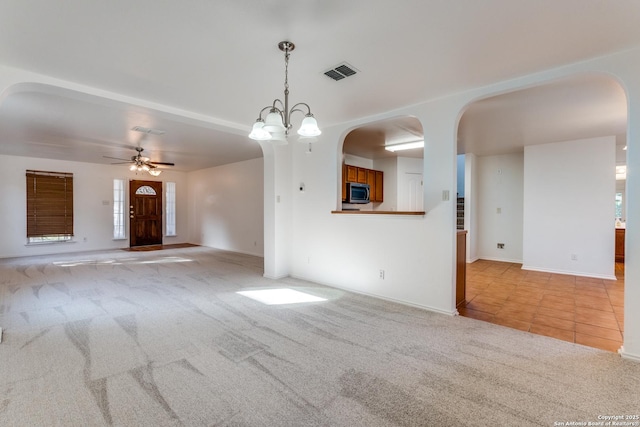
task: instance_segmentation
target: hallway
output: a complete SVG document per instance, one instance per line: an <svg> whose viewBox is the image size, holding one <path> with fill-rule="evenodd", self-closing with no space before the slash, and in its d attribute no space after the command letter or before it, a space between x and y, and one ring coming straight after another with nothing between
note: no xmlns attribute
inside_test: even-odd
<svg viewBox="0 0 640 427"><path fill-rule="evenodd" d="M622 344L622 336L624 329L623 305L624 301L624 263L616 263L616 281L522 270L520 264L480 260L467 265L466 302L458 307L460 315L530 332L609 351L616 352Z"/></svg>

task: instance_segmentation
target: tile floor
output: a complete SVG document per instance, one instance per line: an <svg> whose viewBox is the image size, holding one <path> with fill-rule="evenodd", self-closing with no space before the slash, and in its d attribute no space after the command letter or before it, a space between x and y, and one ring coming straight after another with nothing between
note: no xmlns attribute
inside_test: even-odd
<svg viewBox="0 0 640 427"><path fill-rule="evenodd" d="M616 275L618 280L608 280L521 270L521 264L480 260L467 265L466 303L461 304L458 309L461 315L567 341L615 352L621 347L624 327L623 320L624 264L616 262Z"/></svg>

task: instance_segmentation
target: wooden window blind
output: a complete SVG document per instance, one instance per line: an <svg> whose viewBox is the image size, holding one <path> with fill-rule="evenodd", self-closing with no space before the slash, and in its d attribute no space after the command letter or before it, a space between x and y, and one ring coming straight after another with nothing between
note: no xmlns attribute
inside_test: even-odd
<svg viewBox="0 0 640 427"><path fill-rule="evenodd" d="M66 173L26 170L27 194L27 237L41 237L48 236L73 235L73 173Z"/></svg>

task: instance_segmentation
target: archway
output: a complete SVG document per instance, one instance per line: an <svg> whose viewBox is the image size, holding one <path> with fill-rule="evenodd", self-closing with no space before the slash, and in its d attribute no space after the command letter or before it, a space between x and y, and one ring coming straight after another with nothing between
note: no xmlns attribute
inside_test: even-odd
<svg viewBox="0 0 640 427"><path fill-rule="evenodd" d="M465 190L471 193L465 208L465 226L469 228L469 284L465 306L459 309L461 314L557 338L614 351L622 345L623 317L623 264L614 269L615 244L614 217L615 190L614 171L627 158L623 149L626 143L627 105L625 91L615 79L601 74L584 74L479 100L469 105L460 119L458 131L458 154L465 154Z"/></svg>

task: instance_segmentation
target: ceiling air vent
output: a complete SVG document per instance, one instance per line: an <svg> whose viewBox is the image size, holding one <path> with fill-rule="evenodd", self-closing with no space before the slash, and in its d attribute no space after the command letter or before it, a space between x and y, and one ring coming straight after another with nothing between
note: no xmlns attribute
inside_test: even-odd
<svg viewBox="0 0 640 427"><path fill-rule="evenodd" d="M155 135L161 135L165 134L165 131L157 129L148 128L140 126L134 126L132 129L133 131L150 134Z"/></svg>
<svg viewBox="0 0 640 427"><path fill-rule="evenodd" d="M331 69L324 72L325 75L334 80L337 81L356 74L357 70L347 63L343 63Z"/></svg>

